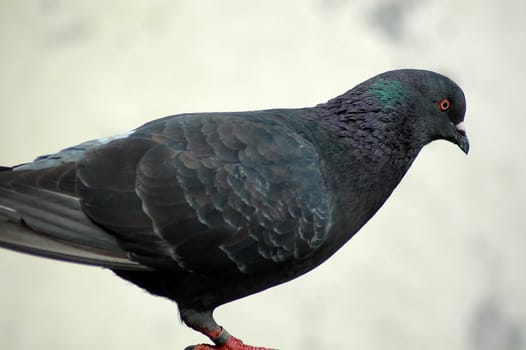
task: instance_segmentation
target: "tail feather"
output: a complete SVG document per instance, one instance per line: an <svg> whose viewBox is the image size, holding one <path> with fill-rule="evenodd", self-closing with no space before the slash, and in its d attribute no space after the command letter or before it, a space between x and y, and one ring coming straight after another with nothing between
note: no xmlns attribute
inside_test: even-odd
<svg viewBox="0 0 526 350"><path fill-rule="evenodd" d="M114 250L119 249L115 238L91 222L82 211L78 198L37 188L28 187L23 191L19 188L15 191L0 188L0 213L15 222L21 223L38 232L44 232L48 235L57 239L95 248L107 250Z"/></svg>
<svg viewBox="0 0 526 350"><path fill-rule="evenodd" d="M43 257L59 260L89 265L100 266L114 269L125 270L148 270L148 268L140 264L129 259L125 252L121 251L111 251L89 247L59 240L35 231L22 224L15 224L5 217L0 215L0 246L11 250Z"/></svg>
<svg viewBox="0 0 526 350"><path fill-rule="evenodd" d="M118 269L147 270L148 268L133 260L128 255L119 245L115 237L95 224L84 214L78 198L70 194L39 187L38 175L47 170L40 170L30 174L19 172L9 172L9 168L0 168L4 185L0 184L0 246L25 253L61 260Z"/></svg>

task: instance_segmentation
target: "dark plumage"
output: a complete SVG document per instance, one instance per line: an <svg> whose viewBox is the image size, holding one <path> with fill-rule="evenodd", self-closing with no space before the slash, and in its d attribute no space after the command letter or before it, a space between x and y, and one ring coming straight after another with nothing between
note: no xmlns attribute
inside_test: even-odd
<svg viewBox="0 0 526 350"><path fill-rule="evenodd" d="M376 76L338 97L312 108L267 110L249 112L181 114L152 121L127 134L91 141L37 159L33 162L0 170L0 246L53 258L107 267L154 294L177 301L183 321L189 326L205 334L221 349L254 349L231 336L212 319L212 312L217 306L293 279L321 264L357 232L381 206L399 182L423 146L436 139L450 140L467 153L469 145L463 126L465 100L461 89L449 79L433 72L418 70L397 70ZM211 349L203 344L193 349Z"/></svg>

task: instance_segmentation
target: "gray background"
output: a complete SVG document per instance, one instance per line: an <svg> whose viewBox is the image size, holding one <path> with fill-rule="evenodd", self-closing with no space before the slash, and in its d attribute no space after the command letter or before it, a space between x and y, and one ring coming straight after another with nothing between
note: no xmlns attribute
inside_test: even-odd
<svg viewBox="0 0 526 350"><path fill-rule="evenodd" d="M410 67L433 69L449 75L464 88L469 103L466 122L473 149L468 157L447 142L436 142L425 148L392 197L363 230L323 266L296 281L222 307L215 313L220 322L246 342L288 349L492 349L507 350L526 349L526 243L524 209L526 171L524 165L524 89L526 53L525 1L310 0L280 1L259 0L111 1L0 1L0 164L11 165L93 138L124 132L156 117L183 112L243 110L314 105L339 94L371 76L391 68ZM179 349L205 339L180 325L175 304L153 296L113 276L110 271L35 258L0 250L0 349Z"/></svg>

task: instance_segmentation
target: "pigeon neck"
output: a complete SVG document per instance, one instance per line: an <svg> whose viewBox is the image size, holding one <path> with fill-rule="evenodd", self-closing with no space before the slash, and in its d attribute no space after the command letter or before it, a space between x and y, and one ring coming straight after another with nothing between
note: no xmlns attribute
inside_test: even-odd
<svg viewBox="0 0 526 350"><path fill-rule="evenodd" d="M320 149L325 165L326 177L330 183L327 183L329 189L333 191L339 207L343 208L350 213L343 217L352 217L357 220L341 223L347 229L342 232L339 238L343 241L349 239L346 232L356 232L380 207L405 174L416 157L421 147L411 142L410 130L405 129L403 123L394 123L390 125L384 122L381 113L377 112L372 116L373 111L355 110L344 113L335 113L324 105L320 105L321 124L326 136L322 138L318 137L324 140ZM353 201L358 197L365 198L361 201Z"/></svg>
<svg viewBox="0 0 526 350"><path fill-rule="evenodd" d="M339 97L317 106L320 112L321 122L334 135L338 135L338 142L347 147L346 152L350 152L355 160L362 160L370 162L377 158L384 160L390 159L395 161L410 162L414 159L425 143L419 137L415 137L413 127L413 120L417 118L411 118L411 111L404 109L386 109L366 99L356 102L352 99Z"/></svg>

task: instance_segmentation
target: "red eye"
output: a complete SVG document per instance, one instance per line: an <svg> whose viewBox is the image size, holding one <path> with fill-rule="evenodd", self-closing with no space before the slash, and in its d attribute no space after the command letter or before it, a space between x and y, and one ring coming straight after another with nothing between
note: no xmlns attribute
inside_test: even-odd
<svg viewBox="0 0 526 350"><path fill-rule="evenodd" d="M442 111L446 111L450 108L451 104L450 100L446 98L443 98L439 103L439 109Z"/></svg>

